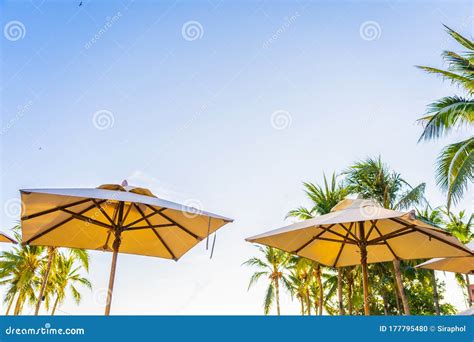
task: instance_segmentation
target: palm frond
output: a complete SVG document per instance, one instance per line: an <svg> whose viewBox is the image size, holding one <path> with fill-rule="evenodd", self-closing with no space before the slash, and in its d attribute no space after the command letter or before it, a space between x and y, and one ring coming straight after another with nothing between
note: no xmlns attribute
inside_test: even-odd
<svg viewBox="0 0 474 342"><path fill-rule="evenodd" d="M448 33L449 34L458 42L463 46L469 50L474 51L474 42L471 40L463 36L446 25L443 25Z"/></svg>
<svg viewBox="0 0 474 342"><path fill-rule="evenodd" d="M266 315L270 314L269 313L275 297L274 288L273 282L271 282L268 287L266 291L266 295L265 296L263 305L264 307L264 314Z"/></svg>
<svg viewBox="0 0 474 342"><path fill-rule="evenodd" d="M300 206L300 207L291 210L287 213L285 218L294 217L296 217L303 220L309 219L314 217L311 211L311 210L308 209L304 207Z"/></svg>
<svg viewBox="0 0 474 342"><path fill-rule="evenodd" d="M474 161L474 136L466 140L446 146L442 151L437 160L436 179L438 185L447 193L448 199L448 211L451 203L457 203L467 189L469 183L473 183Z"/></svg>
<svg viewBox="0 0 474 342"><path fill-rule="evenodd" d="M248 287L248 290L259 280L261 276L266 275L268 275L268 272L266 271L259 271L261 272L256 272L251 276Z"/></svg>
<svg viewBox="0 0 474 342"><path fill-rule="evenodd" d="M408 190L403 194L394 208L399 210L408 209L411 207L418 205L423 205L428 204L424 196L426 185L425 183L422 183L417 186Z"/></svg>
<svg viewBox="0 0 474 342"><path fill-rule="evenodd" d="M462 56L454 52L450 51L444 51L442 54L443 58L449 65L449 70L455 72L463 74L467 77L472 79L474 71L474 65L471 60L467 57Z"/></svg>
<svg viewBox="0 0 474 342"><path fill-rule="evenodd" d="M424 125L424 130L418 141L429 140L438 138L454 129L461 127L464 125L471 125L474 121L474 101L456 96L452 96L450 97L445 97L431 104L428 108L427 115L418 120L420 122Z"/></svg>
<svg viewBox="0 0 474 342"><path fill-rule="evenodd" d="M471 92L474 91L474 83L472 79L457 73L432 67L424 66L416 66L416 67L425 71L431 74L434 74L439 76L446 80L450 81L452 84L457 85L464 87Z"/></svg>

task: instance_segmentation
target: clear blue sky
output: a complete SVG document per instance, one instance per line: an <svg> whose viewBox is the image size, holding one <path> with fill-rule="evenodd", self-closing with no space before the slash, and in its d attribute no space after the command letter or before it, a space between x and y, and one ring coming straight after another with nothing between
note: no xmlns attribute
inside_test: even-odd
<svg viewBox="0 0 474 342"><path fill-rule="evenodd" d="M379 155L414 185L426 181L432 205L444 204L444 198L434 184L434 161L441 146L467 133L459 132L440 142L416 144L421 128L414 123L431 100L456 93L456 88L414 68L415 64L441 66L440 51L458 48L441 28L443 23L471 37L473 30L473 9L471 1L368 1L364 2L208 1L82 1L16 1L1 1L2 123L1 230L8 230L19 218L11 210L20 188L63 187L90 187L128 179L131 185L148 187L160 197L180 202L196 200L209 210L235 219L235 223L219 231L214 259L210 261L204 245L199 245L178 262L120 254L112 313L121 314L262 314L263 285L246 292L251 270L240 265L255 252L243 238L283 225L287 211L305 202L301 181L321 181L323 172L340 171L357 159ZM85 292L80 308L68 302L60 309L65 313L102 314L101 289L106 288L111 254L91 252L94 293ZM459 289L453 284L451 275L447 275L450 296L462 308ZM298 313L298 305L284 299L282 313ZM472 207L472 191L457 209ZM278 115L289 121L279 128Z"/></svg>

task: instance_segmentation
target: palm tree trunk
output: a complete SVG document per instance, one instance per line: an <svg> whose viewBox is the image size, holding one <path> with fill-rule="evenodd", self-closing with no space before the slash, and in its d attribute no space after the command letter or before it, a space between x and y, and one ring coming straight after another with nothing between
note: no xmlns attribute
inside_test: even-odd
<svg viewBox="0 0 474 342"><path fill-rule="evenodd" d="M305 315L304 300L303 298L300 299L301 309L301 315L303 316Z"/></svg>
<svg viewBox="0 0 474 342"><path fill-rule="evenodd" d="M276 297L277 311L277 315L280 316L280 306L279 289L279 283L278 278L275 278L275 287Z"/></svg>
<svg viewBox="0 0 474 342"><path fill-rule="evenodd" d="M52 309L51 315L54 316L59 300L59 295L57 295L57 296Z"/></svg>
<svg viewBox="0 0 474 342"><path fill-rule="evenodd" d="M340 315L345 315L345 312L343 302L343 293L342 274L342 270L340 267L336 269L338 270L337 271L338 293L339 314Z"/></svg>
<svg viewBox="0 0 474 342"><path fill-rule="evenodd" d="M400 264L400 260L394 258L393 263L395 274L397 285L402 301L403 306L405 315L410 315L410 309L407 297L406 296L401 276Z"/></svg>
<svg viewBox="0 0 474 342"><path fill-rule="evenodd" d="M399 315L401 315L402 311L401 312L400 299L398 289L397 282L396 284L396 279L394 279L395 298L397 309L398 316Z"/></svg>
<svg viewBox="0 0 474 342"><path fill-rule="evenodd" d="M22 291L20 291L18 295L14 311L14 314L15 316L20 314L21 313L22 301Z"/></svg>
<svg viewBox="0 0 474 342"><path fill-rule="evenodd" d="M432 277L433 295L434 299L435 311L436 315L440 315L439 296L437 286L435 272L433 269L432 273Z"/></svg>
<svg viewBox="0 0 474 342"><path fill-rule="evenodd" d="M382 296L383 301L384 315L387 316L388 316L388 305L387 298L385 293L383 293Z"/></svg>
<svg viewBox="0 0 474 342"><path fill-rule="evenodd" d="M352 301L353 285L351 280L349 283L348 281L348 307L349 315L353 315L353 303Z"/></svg>
<svg viewBox="0 0 474 342"><path fill-rule="evenodd" d="M311 302L309 290L306 290L306 294L307 308L307 315L311 315Z"/></svg>
<svg viewBox="0 0 474 342"><path fill-rule="evenodd" d="M9 312L14 301L14 295L9 302L6 313L5 312L5 316L8 316L9 314Z"/></svg>
<svg viewBox="0 0 474 342"><path fill-rule="evenodd" d="M467 273L465 276L467 289L468 301L469 307L472 307L473 303L471 298L470 289L470 281L469 276Z"/></svg>
<svg viewBox="0 0 474 342"><path fill-rule="evenodd" d="M55 252L55 248L53 247L49 247L48 250L48 262L46 268L45 274L43 278L41 288L38 296L36 305L35 310L35 316L37 316L38 315L42 300L46 287L48 281L49 275L51 269L52 261L54 257Z"/></svg>
<svg viewBox="0 0 474 342"><path fill-rule="evenodd" d="M319 300L318 302L319 306L319 310L318 314L321 315L322 315L323 307L323 295L324 297L323 290L321 274L321 268L319 264L317 264L316 269L316 273L319 290Z"/></svg>

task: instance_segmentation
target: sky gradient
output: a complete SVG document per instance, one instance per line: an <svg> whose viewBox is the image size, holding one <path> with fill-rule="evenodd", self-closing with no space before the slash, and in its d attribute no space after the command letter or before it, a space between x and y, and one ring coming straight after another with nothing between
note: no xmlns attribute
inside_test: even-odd
<svg viewBox="0 0 474 342"><path fill-rule="evenodd" d="M427 195L433 206L444 204L444 197L434 182L434 161L442 146L468 134L459 131L438 142L416 144L422 128L414 122L424 113L426 105L437 98L458 93L457 89L413 67L418 64L442 67L441 50L459 48L443 30L442 23L472 37L474 11L470 1L368 1L364 2L208 1L82 1L13 1L1 0L2 41L1 46L1 129L1 193L2 199L1 231L6 231L19 220L18 203L20 188L89 187L128 180L129 184L149 188L160 197L182 203L196 203L206 210L232 218L236 221L219 231L213 260L202 242L177 263L155 258L119 255L112 309L112 314L262 314L263 283L246 292L252 270L240 265L256 251L244 238L292 222L283 218L290 209L307 203L302 188L302 181L321 182L323 173L341 172L350 164L367 156L379 156L413 185L427 182ZM94 286L93 293L83 290L84 300L78 308L68 300L60 309L63 314L102 314L112 254L91 251L90 278ZM460 291L450 274L446 274L449 300L463 309ZM298 304L283 295L282 314L298 314ZM472 188L456 209L472 210L473 196Z"/></svg>

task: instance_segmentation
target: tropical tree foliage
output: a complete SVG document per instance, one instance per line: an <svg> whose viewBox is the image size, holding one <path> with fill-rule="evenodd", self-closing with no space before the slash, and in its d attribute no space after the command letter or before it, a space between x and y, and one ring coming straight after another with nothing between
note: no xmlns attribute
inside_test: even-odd
<svg viewBox="0 0 474 342"><path fill-rule="evenodd" d="M21 245L21 226L16 226L13 230L16 239L20 244L13 246L10 250L0 253L0 286L4 286L6 290L3 301L7 308L5 314L21 315L25 311L25 306L36 306L46 270L50 249L38 246ZM45 301L47 310L51 307L52 298L54 298L52 308L52 315L64 301L68 290L77 304L81 300L81 295L77 285L81 285L91 289L91 283L83 274L83 270L88 271L89 263L89 256L86 250L62 248L54 250L55 256L52 263L49 277L46 288L41 300Z"/></svg>
<svg viewBox="0 0 474 342"><path fill-rule="evenodd" d="M329 180L324 176L322 185L307 182L303 183L304 191L310 206L301 206L290 211L287 216L305 220L327 213L340 201L349 195L375 200L385 208L404 210L416 208L418 218L441 228L445 228L466 244L472 237L472 217L468 219L462 211L458 216L439 208L432 209L424 197L425 183L413 187L398 173L391 169L378 157L357 162L348 168L338 178L334 172ZM323 309L327 314L334 315L339 314L364 315L361 266L346 267L338 269L322 266L310 260L282 252L278 259L286 261L279 264L278 272L291 296L298 301L301 315L322 314ZM377 315L398 315L404 313L403 300L413 314L427 315L440 314L454 314L455 308L444 300L445 284L434 277L434 272L413 267L424 260L399 261L399 277L404 280L404 287L399 285L393 263L369 264L369 281L371 290L370 303L370 313ZM262 276L269 279L269 289L272 284L271 275L273 268L269 262L250 259L247 264L258 265L262 273L255 273L251 279L251 285ZM267 289L264 308L265 313L269 312L267 297L271 291ZM461 277L460 281L465 285L466 280ZM265 248L259 247L261 252L265 252Z"/></svg>
<svg viewBox="0 0 474 342"><path fill-rule="evenodd" d="M263 306L265 315L269 314L274 303L276 302L277 315L280 315L280 290L281 285L291 292L291 286L288 279L288 276L285 272L285 267L288 263L291 257L286 253L273 247L265 247L257 246L258 250L260 251L261 257L254 257L244 262L244 265L254 267L258 269L252 276L249 283L248 289L250 289L262 276L268 280L268 285L265 296Z"/></svg>
<svg viewBox="0 0 474 342"><path fill-rule="evenodd" d="M425 115L418 120L424 128L419 140L433 140L448 135L451 131L463 128L471 129L474 121L474 101L472 97L474 90L474 42L446 26L447 33L460 44L464 52L458 53L451 51L443 51L442 56L447 65L447 70L425 66L418 66L429 73L437 75L457 86L463 94L462 96L456 95L444 97L430 104ZM452 203L457 203L473 180L474 160L474 135L465 140L453 143L445 147L441 152L437 160L436 177L437 184L447 193L447 205L449 210Z"/></svg>

